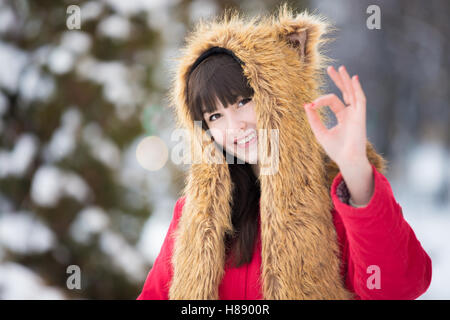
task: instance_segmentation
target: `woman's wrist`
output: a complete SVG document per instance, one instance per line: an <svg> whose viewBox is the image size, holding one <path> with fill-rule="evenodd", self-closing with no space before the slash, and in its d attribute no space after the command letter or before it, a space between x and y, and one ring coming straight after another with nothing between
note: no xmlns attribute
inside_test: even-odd
<svg viewBox="0 0 450 320"><path fill-rule="evenodd" d="M357 208L366 207L368 203L362 204L355 204L352 199L351 196L348 200L350 206Z"/></svg>
<svg viewBox="0 0 450 320"><path fill-rule="evenodd" d="M356 207L363 206L367 205L369 203L374 191L374 181L372 167L370 163L367 158L365 159L351 164L349 163L339 165L340 171L348 189L350 194L351 200L351 204Z"/></svg>

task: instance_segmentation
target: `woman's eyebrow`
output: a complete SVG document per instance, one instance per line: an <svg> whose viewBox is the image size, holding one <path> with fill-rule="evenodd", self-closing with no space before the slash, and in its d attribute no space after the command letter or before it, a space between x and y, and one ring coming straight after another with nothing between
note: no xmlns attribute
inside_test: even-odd
<svg viewBox="0 0 450 320"><path fill-rule="evenodd" d="M217 112L217 107L216 109L211 111L212 112L208 112L206 108L204 109L202 109L203 114L209 114Z"/></svg>

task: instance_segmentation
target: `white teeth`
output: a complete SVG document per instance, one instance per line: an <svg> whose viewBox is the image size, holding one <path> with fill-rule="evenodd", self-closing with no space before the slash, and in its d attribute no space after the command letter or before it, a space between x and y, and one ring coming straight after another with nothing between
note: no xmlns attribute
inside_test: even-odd
<svg viewBox="0 0 450 320"><path fill-rule="evenodd" d="M256 135L254 132L250 134L246 137L246 138L237 142L237 144L242 145L240 144L244 144L253 139Z"/></svg>

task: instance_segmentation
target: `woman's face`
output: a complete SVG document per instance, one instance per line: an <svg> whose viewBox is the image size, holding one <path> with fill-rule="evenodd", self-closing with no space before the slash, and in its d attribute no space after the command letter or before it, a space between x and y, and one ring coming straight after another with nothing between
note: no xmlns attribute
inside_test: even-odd
<svg viewBox="0 0 450 320"><path fill-rule="evenodd" d="M254 110L254 103L251 98L239 97L236 103L225 108L218 100L216 105L217 110L211 113L204 112L203 116L216 143L222 146L227 152L248 163L253 164L257 164L257 139L256 118ZM250 140L246 142L246 138L250 138Z"/></svg>

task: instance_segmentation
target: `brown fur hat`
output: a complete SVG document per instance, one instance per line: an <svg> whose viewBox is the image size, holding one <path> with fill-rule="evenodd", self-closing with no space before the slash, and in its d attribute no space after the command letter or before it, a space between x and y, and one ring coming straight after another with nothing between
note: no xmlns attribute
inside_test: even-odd
<svg viewBox="0 0 450 320"><path fill-rule="evenodd" d="M257 129L275 129L278 133L276 146L271 140L261 149L263 141L258 140L258 159L277 150L276 164L271 159L267 164L278 169L273 173L260 175L261 195L260 210L262 251L261 280L264 299L351 299L352 295L345 287L340 272L340 255L331 213L330 185L338 170L337 166L328 158L311 131L302 105L320 96L323 83L323 69L328 60L320 51L322 44L328 40L323 37L330 29L330 25L324 17L303 12L296 15L285 5L279 8L278 14L261 17L247 18L235 12L228 12L221 18L199 23L194 31L188 36L176 69L171 96L171 101L175 111L178 126L189 131L191 151L205 150L213 145L193 123L186 102L186 81L190 68L199 56L211 47L220 47L230 50L245 63L243 67L244 73L254 91L253 99L257 121ZM224 274L225 258L224 235L232 231L231 215L232 191L233 187L227 164L222 153L211 150L205 153L200 151L202 162L191 164L183 192L186 199L175 236L174 250L172 259L173 276L169 292L170 299L219 299L218 288ZM384 161L368 142L367 150L369 159L380 171L384 169ZM223 160L212 163L204 160Z"/></svg>

